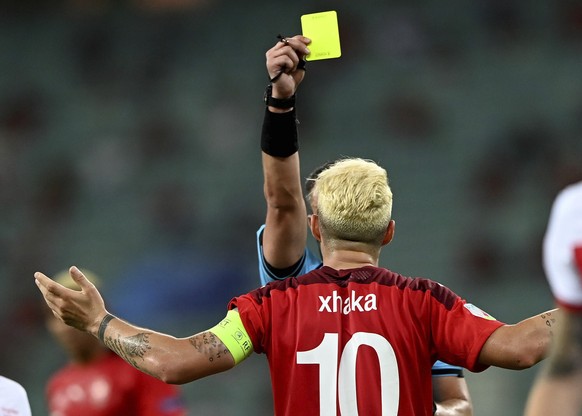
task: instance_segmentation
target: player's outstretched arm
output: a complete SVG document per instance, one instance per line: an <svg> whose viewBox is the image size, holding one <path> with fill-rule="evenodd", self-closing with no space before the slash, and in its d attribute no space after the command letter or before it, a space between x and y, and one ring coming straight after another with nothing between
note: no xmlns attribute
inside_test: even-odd
<svg viewBox="0 0 582 416"><path fill-rule="evenodd" d="M134 367L165 382L175 384L183 384L203 377L230 369L236 364L231 353L213 330L206 331L184 338L179 338L135 326L109 314L104 305L104 301L96 288L77 267L72 267L69 271L71 276L80 287L80 291L71 290L57 283L42 273L34 273L35 281L48 305L56 316L68 325L89 333L103 341L105 345Z"/></svg>
<svg viewBox="0 0 582 416"><path fill-rule="evenodd" d="M559 329L561 322L561 313L558 309L554 309L532 317L513 325L504 325L493 332L484 345L479 356L479 362L486 365L491 365L504 368L517 370L531 367L546 357L548 353L554 332Z"/></svg>
<svg viewBox="0 0 582 416"><path fill-rule="evenodd" d="M263 254L267 263L276 268L282 269L292 266L303 256L307 238L306 209L302 191L302 179L300 175L300 163L297 142L297 124L294 106L289 107L284 103L279 107L267 105L263 126L261 144L262 150L262 163L264 179L264 194L267 206L267 211L263 236ZM272 88L272 97L283 101L295 95L298 87L304 78L305 72L302 68L302 58L310 52L307 48L310 40L300 35L289 38L284 38L266 52L266 65Z"/></svg>

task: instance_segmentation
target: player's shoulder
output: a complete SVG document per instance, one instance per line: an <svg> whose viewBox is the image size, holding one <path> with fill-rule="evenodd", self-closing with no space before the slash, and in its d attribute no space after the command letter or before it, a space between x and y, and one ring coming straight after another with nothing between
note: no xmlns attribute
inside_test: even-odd
<svg viewBox="0 0 582 416"><path fill-rule="evenodd" d="M447 287L436 281L425 277L413 277L400 274L387 269L377 268L381 271L376 280L380 284L397 287L405 296L416 296L420 295L426 298L444 305L447 309L451 309L460 298L457 294Z"/></svg>
<svg viewBox="0 0 582 416"><path fill-rule="evenodd" d="M410 276L399 273L386 268L379 267L375 267L371 269L375 271L373 280L381 284L396 286L401 289L409 289L415 291L437 291L448 290L445 286L431 279L419 276ZM369 269L367 267L362 270Z"/></svg>

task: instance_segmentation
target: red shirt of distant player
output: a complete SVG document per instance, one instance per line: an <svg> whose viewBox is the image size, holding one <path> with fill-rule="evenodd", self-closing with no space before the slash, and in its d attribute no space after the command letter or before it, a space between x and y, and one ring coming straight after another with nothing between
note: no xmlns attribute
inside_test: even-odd
<svg viewBox="0 0 582 416"><path fill-rule="evenodd" d="M70 364L56 373L49 381L47 388L47 396L50 416L183 416L187 413L181 398L179 389L175 386L167 384L132 367L114 353L107 353L97 361L87 364Z"/></svg>
<svg viewBox="0 0 582 416"><path fill-rule="evenodd" d="M460 298L444 286L430 280L407 278L385 269L373 267L338 271L325 266L303 276L275 282L232 300L228 307L237 307L256 352L266 353L269 363L273 388L275 414L280 416L389 415L433 415L431 367L437 359L475 371L481 371L486 368L477 362L484 341L503 324Z"/></svg>

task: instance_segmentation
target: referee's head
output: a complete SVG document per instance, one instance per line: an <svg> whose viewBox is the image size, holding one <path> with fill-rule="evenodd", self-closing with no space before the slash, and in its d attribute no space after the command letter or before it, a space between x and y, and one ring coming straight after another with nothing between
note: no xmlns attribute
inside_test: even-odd
<svg viewBox="0 0 582 416"><path fill-rule="evenodd" d="M76 282L71 277L68 270L64 270L53 276L53 280L62 285L70 289L75 290L80 290L80 288ZM101 285L101 282L98 276L94 273L86 269L80 269L90 282L92 282L98 289Z"/></svg>

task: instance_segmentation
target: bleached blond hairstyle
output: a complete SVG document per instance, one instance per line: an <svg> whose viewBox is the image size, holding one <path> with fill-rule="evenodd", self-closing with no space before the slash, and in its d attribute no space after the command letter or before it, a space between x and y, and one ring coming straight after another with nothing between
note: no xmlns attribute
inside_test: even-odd
<svg viewBox="0 0 582 416"><path fill-rule="evenodd" d="M69 289L78 290L82 289L78 285L73 279L70 275L68 269L67 270L63 270L53 276L53 280ZM98 288L102 285L99 277L91 271L85 269L81 269L86 278L94 284Z"/></svg>
<svg viewBox="0 0 582 416"><path fill-rule="evenodd" d="M323 237L328 239L341 240L376 244L381 242L385 234L391 218L393 196L389 185L387 171L372 161L359 158L346 158L338 161L320 173L315 182L314 192L317 196L317 212Z"/></svg>

